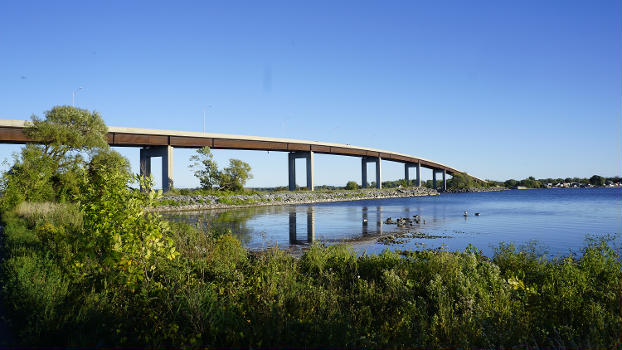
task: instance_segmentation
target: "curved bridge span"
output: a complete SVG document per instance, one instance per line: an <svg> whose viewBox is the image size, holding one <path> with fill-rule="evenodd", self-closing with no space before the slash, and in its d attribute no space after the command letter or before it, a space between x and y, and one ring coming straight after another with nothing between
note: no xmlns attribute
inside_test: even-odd
<svg viewBox="0 0 622 350"><path fill-rule="evenodd" d="M307 181L307 189L313 190L313 153L360 157L362 161L362 185L366 188L367 180L367 163L376 163L376 186L380 189L382 180L381 161L386 160L403 163L405 168L405 179L410 180L410 169L414 168L416 185L420 186L421 182L420 169L424 167L432 170L434 185L436 189L436 173L442 174L442 188L446 190L446 174L452 175L461 171L443 164L411 155L364 147L341 144L282 138L276 138L253 136L162 130L118 127L108 127L108 142L111 146L122 147L140 147L140 165L141 173L147 175L151 173L151 157L162 157L162 171L163 187L166 191L172 186L173 178L173 148L199 148L205 146L215 149L259 150L288 152L289 189L294 190L296 185L295 172L295 159L300 158L306 159ZM23 132L27 122L22 120L14 120L0 119L0 143L16 143L20 144L32 142ZM470 176L477 181L485 182L478 178Z"/></svg>

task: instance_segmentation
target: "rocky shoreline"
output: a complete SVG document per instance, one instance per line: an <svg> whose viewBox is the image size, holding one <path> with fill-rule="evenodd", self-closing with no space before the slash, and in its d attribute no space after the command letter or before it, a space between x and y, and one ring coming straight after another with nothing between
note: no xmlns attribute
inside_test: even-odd
<svg viewBox="0 0 622 350"><path fill-rule="evenodd" d="M509 188L503 187L491 187L487 188L483 187L469 187L471 188L462 189L458 189L448 190L444 193L464 193L483 192L492 192L510 190Z"/></svg>
<svg viewBox="0 0 622 350"><path fill-rule="evenodd" d="M415 197L439 195L438 191L424 187L413 187L411 188L371 189L332 191L318 191L310 192L306 191L286 192L260 193L245 195L234 195L223 197L211 195L167 195L160 199L160 203L152 210L160 212L204 210L209 209L236 208L278 205L301 204L363 200L373 199Z"/></svg>

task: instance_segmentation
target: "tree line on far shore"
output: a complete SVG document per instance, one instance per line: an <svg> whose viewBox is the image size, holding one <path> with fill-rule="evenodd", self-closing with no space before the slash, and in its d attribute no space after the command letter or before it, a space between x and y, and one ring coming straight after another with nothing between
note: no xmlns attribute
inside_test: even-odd
<svg viewBox="0 0 622 350"><path fill-rule="evenodd" d="M570 178L547 178L537 179L532 176L521 180L510 179L505 181L499 181L487 179L485 183L476 180L465 173L456 173L446 181L448 190L456 190L474 188L492 188L496 187L515 188L521 187L530 188L563 187L580 186L584 187L590 185L596 187L601 187L610 184L618 184L622 183L622 177L606 177L595 175L589 178L580 178L576 177ZM406 181L404 178L399 180L385 181L382 182L382 188L388 188L409 187L416 186L415 180ZM343 189L348 190L355 190L360 188L359 184L355 181L348 181L345 187L333 186L316 186L316 189L337 190ZM429 188L433 188L433 180L421 181L421 186ZM367 184L369 188L375 188L376 182L372 182ZM441 181L437 179L437 188L441 188Z"/></svg>

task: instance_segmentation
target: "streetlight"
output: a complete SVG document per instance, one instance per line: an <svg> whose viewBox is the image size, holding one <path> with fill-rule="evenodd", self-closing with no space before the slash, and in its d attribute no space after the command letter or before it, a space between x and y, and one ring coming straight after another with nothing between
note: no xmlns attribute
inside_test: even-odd
<svg viewBox="0 0 622 350"><path fill-rule="evenodd" d="M81 85L79 88L73 91L72 96L72 107L75 107L75 98L76 94L78 91L83 89L83 88Z"/></svg>

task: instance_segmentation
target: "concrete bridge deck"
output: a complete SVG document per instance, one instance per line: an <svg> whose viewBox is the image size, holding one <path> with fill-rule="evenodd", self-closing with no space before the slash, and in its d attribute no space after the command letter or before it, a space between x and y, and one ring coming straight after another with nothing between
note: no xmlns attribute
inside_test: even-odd
<svg viewBox="0 0 622 350"><path fill-rule="evenodd" d="M111 146L122 147L141 147L141 173L150 174L150 157L162 157L163 163L163 181L169 178L172 183L172 148L197 148L208 146L213 149L226 149L257 150L289 152L289 180L290 189L295 188L295 158L307 158L307 188L313 190L313 153L317 153L359 157L362 157L362 183L364 187L367 182L367 162L374 162L376 166L376 186L381 187L381 160L389 160L405 164L405 179L409 180L409 168L416 168L416 174L417 184L420 185L420 167L432 169L435 184L437 172L442 172L443 182L445 188L445 174L453 175L462 171L443 164L411 155L364 147L332 143L282 138L194 132L118 127L108 127L108 142ZM22 132L28 121L0 119L0 143L15 143L20 144L33 142ZM162 185L166 189L170 187L168 183ZM471 176L477 181L484 182L481 179Z"/></svg>

